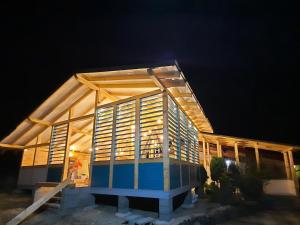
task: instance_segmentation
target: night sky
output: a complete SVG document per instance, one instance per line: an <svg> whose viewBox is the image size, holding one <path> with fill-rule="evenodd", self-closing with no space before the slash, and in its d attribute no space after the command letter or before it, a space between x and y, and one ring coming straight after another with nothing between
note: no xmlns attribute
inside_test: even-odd
<svg viewBox="0 0 300 225"><path fill-rule="evenodd" d="M1 126L0 133L1 139L8 134L53 92L76 71L88 70L106 67L159 63L176 59L200 102L216 133L221 134L281 142L300 145L299 134L299 83L297 77L300 71L299 61L300 55L300 19L297 4L289 1L218 1L212 0L184 2L167 0L161 1L131 1L131 3L112 1L83 4L76 1L53 1L49 4L39 1L30 1L2 3L1 28L1 84L0 95L2 104L0 122Z"/></svg>

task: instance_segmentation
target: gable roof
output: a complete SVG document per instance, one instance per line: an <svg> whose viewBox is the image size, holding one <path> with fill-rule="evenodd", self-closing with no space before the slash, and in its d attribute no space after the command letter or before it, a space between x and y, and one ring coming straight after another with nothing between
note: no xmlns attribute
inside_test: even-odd
<svg viewBox="0 0 300 225"><path fill-rule="evenodd" d="M196 98L185 77L176 62L168 65L148 66L144 66L139 68L113 69L76 73L59 88L23 121L7 136L1 140L2 144L18 145L25 146L30 144L34 138L47 128L37 121L45 121L50 124L65 119L70 108L85 98L79 109L78 115L85 113L93 113L92 109L88 110L94 103L92 96L94 90L99 90L108 99L103 103L107 103L152 91L159 89L166 89L169 93L187 114L201 132L213 133L213 129L200 104Z"/></svg>

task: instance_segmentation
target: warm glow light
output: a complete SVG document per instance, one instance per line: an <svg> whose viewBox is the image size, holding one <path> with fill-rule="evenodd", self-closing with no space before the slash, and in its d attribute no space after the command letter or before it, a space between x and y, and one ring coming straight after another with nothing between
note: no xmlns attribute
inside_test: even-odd
<svg viewBox="0 0 300 225"><path fill-rule="evenodd" d="M229 167L231 163L231 160L227 160L229 159L225 160L226 166Z"/></svg>
<svg viewBox="0 0 300 225"><path fill-rule="evenodd" d="M161 135L160 137L161 141L163 139L163 135Z"/></svg>
<svg viewBox="0 0 300 225"><path fill-rule="evenodd" d="M159 123L162 123L162 121L163 120L159 119L158 118L157 123L161 124Z"/></svg>
<svg viewBox="0 0 300 225"><path fill-rule="evenodd" d="M135 128L135 126L133 125L131 125L131 129L134 130Z"/></svg>
<svg viewBox="0 0 300 225"><path fill-rule="evenodd" d="M147 132L150 134L153 132L150 130Z"/></svg>
<svg viewBox="0 0 300 225"><path fill-rule="evenodd" d="M24 149L25 152L29 151L27 150L29 149Z"/></svg>
<svg viewBox="0 0 300 225"><path fill-rule="evenodd" d="M92 148L89 148L90 153L92 150Z"/></svg>
<svg viewBox="0 0 300 225"><path fill-rule="evenodd" d="M74 145L71 145L70 148L71 151L74 151L76 149Z"/></svg>
<svg viewBox="0 0 300 225"><path fill-rule="evenodd" d="M147 135L147 133L144 133L143 136L146 137Z"/></svg>
<svg viewBox="0 0 300 225"><path fill-rule="evenodd" d="M73 157L74 155L74 153L73 152L69 152L69 157Z"/></svg>

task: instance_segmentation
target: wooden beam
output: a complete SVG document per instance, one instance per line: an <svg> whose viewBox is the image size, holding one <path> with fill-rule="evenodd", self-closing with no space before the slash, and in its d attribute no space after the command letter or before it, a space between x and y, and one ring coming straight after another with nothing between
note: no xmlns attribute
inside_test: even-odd
<svg viewBox="0 0 300 225"><path fill-rule="evenodd" d="M38 118L28 117L28 120L33 123L39 124L45 126L51 126L52 124L53 123L44 120L36 119Z"/></svg>
<svg viewBox="0 0 300 225"><path fill-rule="evenodd" d="M99 90L102 96L103 95L105 97L106 97L111 100L114 101L120 100L119 99L119 98L113 95L109 92L106 90L102 88L99 89Z"/></svg>
<svg viewBox="0 0 300 225"><path fill-rule="evenodd" d="M99 87L94 84L91 82L82 77L82 76L75 74L74 77L81 83L85 85L91 89L94 90L99 90Z"/></svg>
<svg viewBox="0 0 300 225"><path fill-rule="evenodd" d="M177 87L186 87L186 84L184 80L164 80L163 83L166 88Z"/></svg>
<svg viewBox="0 0 300 225"><path fill-rule="evenodd" d="M152 79L153 82L159 87L161 91L165 90L165 87L162 83L155 75L154 71L150 68L148 69L147 70L147 71L149 75L150 79Z"/></svg>
<svg viewBox="0 0 300 225"><path fill-rule="evenodd" d="M240 162L239 157L238 145L236 141L234 144L235 158L237 166L239 166Z"/></svg>
<svg viewBox="0 0 300 225"><path fill-rule="evenodd" d="M91 132L79 129L73 126L72 128L72 132L77 133L78 133L88 136L92 136Z"/></svg>
<svg viewBox="0 0 300 225"><path fill-rule="evenodd" d="M293 181L294 179L295 188L297 196L299 196L299 183L298 179L296 175L295 165L294 164L293 153L292 151L288 151L289 162L290 164L290 169L292 177Z"/></svg>
<svg viewBox="0 0 300 225"><path fill-rule="evenodd" d="M153 82L145 82L141 83L131 83L123 84L125 83L119 84L101 84L101 88L154 88L156 87L157 89L157 85Z"/></svg>
<svg viewBox="0 0 300 225"><path fill-rule="evenodd" d="M102 75L96 76L92 76L92 77L87 75L87 80L90 81L109 81L126 80L130 80L134 79L135 80L143 79L147 79L150 77L146 74L142 75L141 74L139 75L117 75L101 76Z"/></svg>
<svg viewBox="0 0 300 225"><path fill-rule="evenodd" d="M255 144L255 154L256 162L257 170L260 171L260 160L258 146L259 145Z"/></svg>
<svg viewBox="0 0 300 225"><path fill-rule="evenodd" d="M25 146L10 144L0 143L0 147L2 148L17 149L22 150L26 147Z"/></svg>
<svg viewBox="0 0 300 225"><path fill-rule="evenodd" d="M289 164L288 159L288 153L286 152L281 153L283 154L285 169L287 177L287 179L291 179L291 173Z"/></svg>
<svg viewBox="0 0 300 225"><path fill-rule="evenodd" d="M175 98L188 97L192 97L192 93L184 93L176 92L178 93L174 93L173 96Z"/></svg>

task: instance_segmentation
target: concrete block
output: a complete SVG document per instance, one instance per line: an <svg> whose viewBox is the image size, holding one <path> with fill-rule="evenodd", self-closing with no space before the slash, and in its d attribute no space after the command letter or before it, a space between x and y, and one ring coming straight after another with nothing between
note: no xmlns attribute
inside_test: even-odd
<svg viewBox="0 0 300 225"><path fill-rule="evenodd" d="M118 212L124 213L129 211L129 199L127 197L123 196L118 196Z"/></svg>
<svg viewBox="0 0 300 225"><path fill-rule="evenodd" d="M168 198L170 199L159 199L159 219L161 220L165 220L169 221L172 217L173 211L173 198Z"/></svg>

